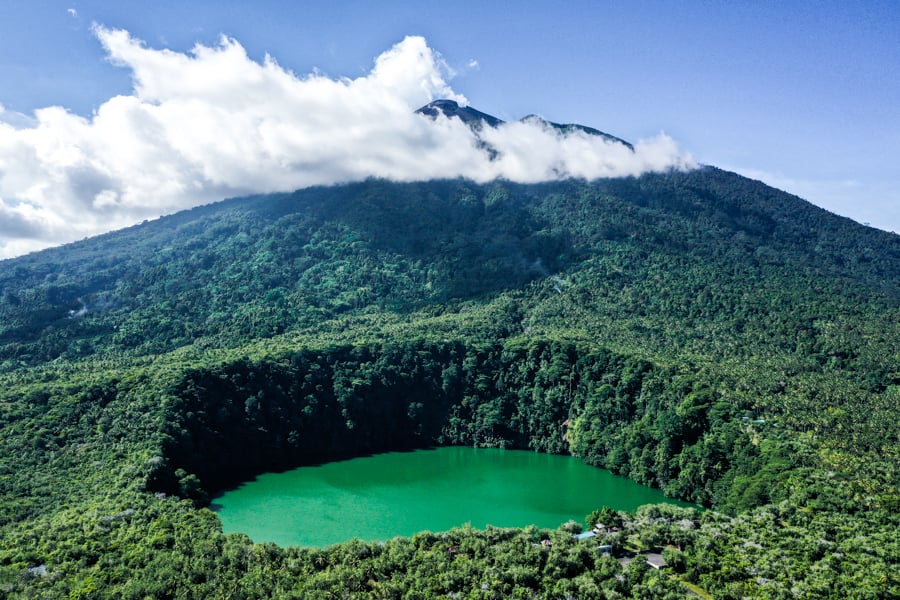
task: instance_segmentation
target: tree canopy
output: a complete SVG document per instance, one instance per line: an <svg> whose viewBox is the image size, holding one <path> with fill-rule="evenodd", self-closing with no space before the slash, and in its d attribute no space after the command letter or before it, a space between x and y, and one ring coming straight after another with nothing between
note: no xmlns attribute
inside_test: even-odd
<svg viewBox="0 0 900 600"><path fill-rule="evenodd" d="M899 595L900 459L900 237L855 224L765 185L713 168L632 178L529 185L448 181L403 184L378 181L229 200L0 264L0 592L21 597L603 597L674 597L707 592L716 597L889 597ZM261 472L373 452L444 444L510 447L570 455L709 508L703 512L662 505L626 514L599 508L586 523L608 525L600 537L618 550L610 557L564 531L464 529L372 544L353 541L328 549L281 548L223 532L208 504L209 494ZM662 553L668 565L657 571L640 552Z"/></svg>

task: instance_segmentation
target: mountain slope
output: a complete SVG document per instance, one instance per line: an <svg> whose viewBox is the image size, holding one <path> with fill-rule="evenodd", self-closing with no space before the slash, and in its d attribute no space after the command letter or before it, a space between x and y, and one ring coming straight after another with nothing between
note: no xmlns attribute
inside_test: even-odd
<svg viewBox="0 0 900 600"><path fill-rule="evenodd" d="M635 566L620 583L618 563L577 553L520 565L532 575L510 579L505 593L546 593L580 577L578 586L648 596L680 591L676 574L722 596L838 593L849 597L870 589L897 590L897 528L900 383L900 237L860 226L765 185L713 168L632 178L529 185L451 181L405 184L378 181L229 200L56 249L0 262L0 417L2 423L0 584L12 592L78 595L91 581L104 581L104 595L250 594L309 594L312 582L345 586L381 558L393 567L356 583L373 594L369 580L405 582L407 595L424 585L411 568L444 547L438 537L390 545L391 561L372 544L316 553L262 547L219 532L214 516L196 508L208 493L263 471L348 455L433 444L495 445L569 454L722 512L627 515L629 544L682 546L668 551L673 567L661 580ZM456 532L457 544L490 545L471 554L503 571L531 542L514 534ZM441 593L462 593L478 583L452 562L425 577ZM248 555L276 577L252 578ZM439 571L459 573L455 584L439 583ZM53 577L27 574L42 564ZM571 542L561 535L553 542L563 551Z"/></svg>
<svg viewBox="0 0 900 600"><path fill-rule="evenodd" d="M697 172L578 184L476 186L462 182L399 185L377 182L230 201L197 209L73 245L1 263L0 278L0 361L27 361L90 353L95 349L167 349L236 326L234 315L248 305L282 308L254 329L235 334L238 341L371 306L404 311L432 303L467 300L610 260L608 250L659 254L728 268L799 273L860 297L897 296L898 237L859 226L755 182L709 168ZM153 324L154 336L130 336L122 330L124 325ZM603 279L587 283L601 290L611 285ZM645 302L659 302L650 288ZM653 266L645 257L640 268Z"/></svg>

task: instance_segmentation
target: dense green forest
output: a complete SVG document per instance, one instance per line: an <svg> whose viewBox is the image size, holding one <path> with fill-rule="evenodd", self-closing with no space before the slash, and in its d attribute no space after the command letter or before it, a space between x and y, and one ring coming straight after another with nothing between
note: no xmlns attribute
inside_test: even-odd
<svg viewBox="0 0 900 600"><path fill-rule="evenodd" d="M70 245L0 262L0 595L31 598L346 597L413 598L644 598L710 594L717 598L886 598L900 596L900 236L855 224L759 183L710 167L690 172L528 185L455 181L400 184L380 180L224 201ZM224 533L208 502L210 494L262 472L375 452L450 444L520 448L575 456L710 510L649 505L633 514L598 512L621 527L604 535L616 549L661 551L669 564L657 571L639 555L626 566L560 530L461 529L373 543L355 541L329 548L283 548Z"/></svg>

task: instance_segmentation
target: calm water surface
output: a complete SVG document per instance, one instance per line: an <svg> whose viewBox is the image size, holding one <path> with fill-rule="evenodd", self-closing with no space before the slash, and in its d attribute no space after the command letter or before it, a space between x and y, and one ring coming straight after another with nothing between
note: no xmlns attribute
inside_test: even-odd
<svg viewBox="0 0 900 600"><path fill-rule="evenodd" d="M489 524L498 527L522 527L530 524L553 529L572 518L581 523L587 514L604 505L620 510L632 510L646 503L668 502L688 506L665 497L660 491L645 487L601 469L589 467L576 458L510 450L446 447L437 449L383 454L263 475L214 499L213 503L226 532L244 532L257 542L275 542L281 545L324 546L357 538L368 541L385 540L399 535L408 536L423 530L440 531L467 524L480 529Z"/></svg>

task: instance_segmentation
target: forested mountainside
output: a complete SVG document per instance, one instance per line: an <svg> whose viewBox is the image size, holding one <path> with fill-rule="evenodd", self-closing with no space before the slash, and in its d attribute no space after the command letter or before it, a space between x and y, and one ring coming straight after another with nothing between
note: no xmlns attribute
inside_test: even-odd
<svg viewBox="0 0 900 600"><path fill-rule="evenodd" d="M710 167L634 178L522 185L502 182L480 185L460 180L402 184L377 180L220 202L81 242L0 263L0 590L15 597L61 597L671 597L706 592L718 597L893 597L899 594L900 460L900 236L855 224L758 182ZM623 527L608 540L622 548L662 548L670 565L659 571L638 560L625 568L561 531L466 529L374 544L354 542L327 549L281 548L222 533L216 516L205 507L210 493L264 471L365 453L440 444L474 444L566 453L712 509L702 512L665 506L615 516ZM552 536L552 551L532 544Z"/></svg>

